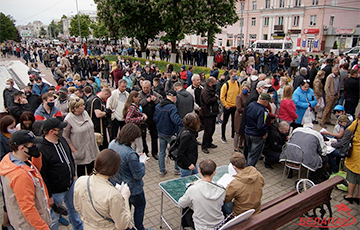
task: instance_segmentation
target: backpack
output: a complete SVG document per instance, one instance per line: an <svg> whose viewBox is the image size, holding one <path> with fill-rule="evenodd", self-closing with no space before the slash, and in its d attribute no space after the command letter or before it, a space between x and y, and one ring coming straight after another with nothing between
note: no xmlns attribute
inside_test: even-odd
<svg viewBox="0 0 360 230"><path fill-rule="evenodd" d="M228 81L224 84L226 84L226 88L225 99L225 101L227 97L227 93L229 89L229 85ZM239 81L236 81L238 86L239 88L240 86L240 85Z"/></svg>
<svg viewBox="0 0 360 230"><path fill-rule="evenodd" d="M357 131L358 122L359 121L357 121L354 131L352 134L352 135L349 140L348 139L346 143L344 143L344 146L340 149L339 153L342 158L347 157L349 158L351 156L351 152L353 139L355 135L356 129Z"/></svg>
<svg viewBox="0 0 360 230"><path fill-rule="evenodd" d="M177 135L174 135L171 137L169 151L168 155L171 160L176 161L178 160L178 149L182 135L189 132L188 130L185 130L181 132Z"/></svg>

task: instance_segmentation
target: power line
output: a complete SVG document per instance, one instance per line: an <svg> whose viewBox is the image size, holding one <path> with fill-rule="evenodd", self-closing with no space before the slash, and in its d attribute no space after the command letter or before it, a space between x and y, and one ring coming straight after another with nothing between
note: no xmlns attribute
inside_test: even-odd
<svg viewBox="0 0 360 230"><path fill-rule="evenodd" d="M52 8L57 5L63 1L65 0L60 0L60 1L51 6L40 12L36 14L21 20L17 21L18 22L24 21L28 19L36 16L43 13L48 10Z"/></svg>

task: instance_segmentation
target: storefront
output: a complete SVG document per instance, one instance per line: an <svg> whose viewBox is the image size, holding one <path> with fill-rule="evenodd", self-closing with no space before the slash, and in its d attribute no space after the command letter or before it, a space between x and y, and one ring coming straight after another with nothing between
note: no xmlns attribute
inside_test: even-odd
<svg viewBox="0 0 360 230"><path fill-rule="evenodd" d="M356 46L360 46L360 28L327 28L329 29L325 30L324 35L326 35L325 47L325 51L328 51L336 47L339 49L339 52L342 53Z"/></svg>

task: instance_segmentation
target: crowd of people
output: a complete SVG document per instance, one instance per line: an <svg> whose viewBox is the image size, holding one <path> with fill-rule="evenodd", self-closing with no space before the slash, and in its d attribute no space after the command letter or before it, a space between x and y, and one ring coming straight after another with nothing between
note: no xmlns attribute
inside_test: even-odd
<svg viewBox="0 0 360 230"><path fill-rule="evenodd" d="M295 145L301 147L305 157L301 162L311 171L310 176L317 184L328 178L327 172L334 173L339 170L340 152L349 136L354 133L352 153L345 160L349 190L344 200L359 203L360 191L354 194L355 189L360 183L360 129L356 127L360 120L360 114L356 115L355 110L359 101L359 69L355 61L350 61L347 57L324 53L321 57L308 56L304 53L291 55L286 52L275 53L267 51L263 54L251 51L241 53L217 52L209 78L201 74L193 74L193 65L202 65L196 57L188 59L180 72L175 72L171 63L163 73L148 59L144 66L118 55L117 63L111 64L101 52L91 58L77 52L70 54L65 47L52 50L36 47L30 56L29 84L22 89L15 89L14 79L8 79L3 93L4 107L8 114L0 120L1 158L0 168L5 204L4 227L11 224L17 229L58 229L59 223L70 224L62 216L67 214L74 229L123 229L135 227L140 230L145 228L143 224L146 202L143 179L146 165L145 156L151 156L158 161L160 179L167 175L165 160L173 136L177 134L178 144L173 173L182 177L199 173L202 181L191 186L179 201L181 207L193 206L192 223L188 224L196 229L214 228L225 219L221 208L230 207L226 214L238 215L252 208L260 212L262 190L265 180L255 166L262 157L266 168L272 169L273 165L284 159L299 158L293 151L283 151L284 146ZM227 143L231 135L234 152L229 160L236 172L235 179L225 189L212 181L217 166L210 158L217 153L213 138L217 123L221 128L221 142ZM37 67L41 62L52 71L56 86L52 86L44 82ZM198 146L209 159L198 162ZM29 52L13 47L17 56ZM323 129L320 133L313 128L317 122ZM337 124L331 123L331 113L336 115ZM330 125L335 125L333 133L325 129ZM225 132L231 115L230 132ZM151 148L146 144L149 132ZM327 145L333 147L333 151L327 152ZM225 69L225 74L219 74L218 69ZM130 210L130 206L134 206L133 219ZM200 130L204 134L199 138ZM167 58L165 51L162 58Z"/></svg>

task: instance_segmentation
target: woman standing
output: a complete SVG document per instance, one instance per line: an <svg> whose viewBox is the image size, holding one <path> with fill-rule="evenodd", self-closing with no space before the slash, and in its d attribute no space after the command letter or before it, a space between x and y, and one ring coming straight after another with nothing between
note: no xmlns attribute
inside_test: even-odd
<svg viewBox="0 0 360 230"><path fill-rule="evenodd" d="M293 96L293 100L295 104L296 108L296 113L298 116L296 123L300 125L302 124L302 120L307 109L315 107L317 103L313 90L309 87L309 81L310 80L306 79L301 82L301 83L299 87L294 91Z"/></svg>
<svg viewBox="0 0 360 230"><path fill-rule="evenodd" d="M288 83L288 78L286 76L282 76L281 78L280 76L280 87L277 91L278 100L278 104L277 106L279 107L281 103L282 97L283 99L284 89L286 85L287 87Z"/></svg>
<svg viewBox="0 0 360 230"><path fill-rule="evenodd" d="M0 144L1 142L0 149L0 160L2 160L2 159L7 153L12 152L9 146L9 144L8 142L12 134L16 131L17 131L15 127L16 125L16 123L14 117L10 115L7 115L0 119Z"/></svg>
<svg viewBox="0 0 360 230"><path fill-rule="evenodd" d="M76 181L74 189L74 205L82 220L83 221L84 229L90 230L105 229L103 230L126 229L134 227L131 221L131 214L129 206L128 199L130 196L130 191L128 185L122 185L120 192L108 179L119 171L121 160L120 155L113 150L105 149L100 152L95 161L95 165L92 176L82 176Z"/></svg>
<svg viewBox="0 0 360 230"><path fill-rule="evenodd" d="M69 101L69 107L70 113L65 117L64 121L69 124L64 128L63 135L70 147L72 151L77 169L77 176L79 177L83 175L90 174L94 166L94 161L99 152L99 149L95 140L95 136L93 131L94 127L93 123L89 115L85 110L84 100L77 97L74 98Z"/></svg>
<svg viewBox="0 0 360 230"><path fill-rule="evenodd" d="M245 137L240 134L240 128L244 110L246 103L246 101L250 93L250 86L247 82L243 82L242 85L242 93L239 94L236 98L236 109L234 119L234 127L235 131L234 144L234 150L235 152L239 152L239 148L243 148L243 144L244 138Z"/></svg>
<svg viewBox="0 0 360 230"><path fill-rule="evenodd" d="M313 88L313 83L317 74L318 70L317 69L318 65L319 65L317 61L312 61L309 63L310 67L309 74L310 84L310 88Z"/></svg>
<svg viewBox="0 0 360 230"><path fill-rule="evenodd" d="M345 165L347 169L347 176L346 178L349 182L348 190L348 194L343 198L351 203L354 201L358 204L360 203L360 113L359 113L356 120L348 127L348 131L349 130L354 133L354 137L352 141L352 146L351 153L350 157L346 158L345 159ZM357 194L354 195L354 192L357 185Z"/></svg>
<svg viewBox="0 0 360 230"><path fill-rule="evenodd" d="M135 207L134 213L134 217L135 227L139 230L144 230L143 221L144 215L146 202L143 188L144 184L142 177L143 178L145 174L145 161L140 162L140 158L138 153L130 146L133 144L136 139L141 138L141 132L140 128L136 125L132 123L127 123L129 124L124 125L118 134L118 135L109 145L109 149L116 151L120 155L121 159L121 166L117 173L113 177L117 183L121 184L122 182L127 183L130 189L131 195L129 199L129 203Z"/></svg>
<svg viewBox="0 0 360 230"><path fill-rule="evenodd" d="M183 119L183 123L184 127L180 131L178 135L180 135L179 145L178 150L178 156L177 163L180 169L180 173L181 177L183 177L198 173L198 169L196 164L198 156L198 151L197 140L198 132L200 128L200 119L196 113L188 113Z"/></svg>
<svg viewBox="0 0 360 230"><path fill-rule="evenodd" d="M280 104L279 117L280 121L286 121L289 125L298 118L298 115L296 113L296 107L294 101L292 100L293 92L293 87L289 85L288 85L284 87L284 92L282 100Z"/></svg>
<svg viewBox="0 0 360 230"><path fill-rule="evenodd" d="M125 103L123 111L123 117L125 117L125 123L133 123L139 126L145 123L146 119L147 119L147 115L142 113L142 112L138 105L140 98L140 93L136 91L132 91L129 96L126 102ZM138 153L139 153L143 151L143 146L141 137L137 138L132 146Z"/></svg>

